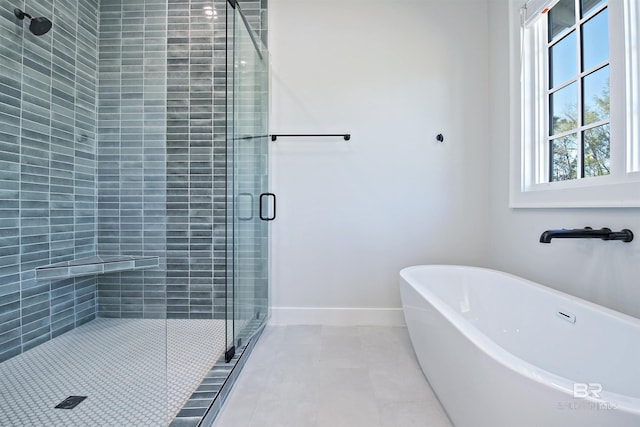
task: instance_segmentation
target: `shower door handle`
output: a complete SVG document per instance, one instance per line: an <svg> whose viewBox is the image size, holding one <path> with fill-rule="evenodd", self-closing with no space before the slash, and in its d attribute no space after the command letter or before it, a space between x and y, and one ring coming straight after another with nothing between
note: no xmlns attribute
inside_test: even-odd
<svg viewBox="0 0 640 427"><path fill-rule="evenodd" d="M273 193L267 193L269 192L260 194L259 199L259 215L261 220L268 221L273 221L276 217L276 195ZM265 216L263 213L264 204L263 201L265 197L271 197L273 200L273 209L272 216L270 217Z"/></svg>
<svg viewBox="0 0 640 427"><path fill-rule="evenodd" d="M254 218L254 196L250 193L239 193L236 202L236 207L238 214L238 220L249 221ZM248 198L248 202L242 203L242 198ZM249 213L246 215L242 215L242 213Z"/></svg>

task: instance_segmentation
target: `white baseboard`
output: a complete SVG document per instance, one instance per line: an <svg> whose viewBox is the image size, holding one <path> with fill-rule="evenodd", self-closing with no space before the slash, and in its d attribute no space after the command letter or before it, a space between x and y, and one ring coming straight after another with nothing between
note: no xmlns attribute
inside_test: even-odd
<svg viewBox="0 0 640 427"><path fill-rule="evenodd" d="M338 326L406 326L402 308L321 308L299 307L271 307L271 317L269 323L275 325L315 325Z"/></svg>

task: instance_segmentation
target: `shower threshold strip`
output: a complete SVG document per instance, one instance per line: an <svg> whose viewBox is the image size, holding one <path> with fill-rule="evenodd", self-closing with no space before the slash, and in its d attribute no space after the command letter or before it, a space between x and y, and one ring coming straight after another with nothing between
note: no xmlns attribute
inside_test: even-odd
<svg viewBox="0 0 640 427"><path fill-rule="evenodd" d="M260 336L264 330L265 325L257 321L248 328L257 328L256 332L243 345L236 349L236 353L228 363L224 356L214 365L171 423L169 427L194 427L211 425L219 413L233 386Z"/></svg>

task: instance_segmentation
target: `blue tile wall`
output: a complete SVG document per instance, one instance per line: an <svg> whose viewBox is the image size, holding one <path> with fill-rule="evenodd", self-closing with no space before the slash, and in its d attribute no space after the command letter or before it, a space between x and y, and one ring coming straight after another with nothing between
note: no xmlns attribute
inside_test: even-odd
<svg viewBox="0 0 640 427"><path fill-rule="evenodd" d="M159 269L114 273L98 277L98 316L103 317L126 318L166 318L165 258L166 246L166 148L166 122L167 0L100 0L99 56L98 151L98 251L100 255L158 256L161 260Z"/></svg>
<svg viewBox="0 0 640 427"><path fill-rule="evenodd" d="M225 312L226 254L226 216L225 71L225 0L101 0L61 0L17 1L0 0L0 362L99 316L143 318L223 318ZM160 256L161 268L47 282L35 280L34 267L97 255ZM266 0L239 1L253 28L266 40ZM12 15L16 6L35 16L46 16L54 22L52 30L39 38L28 31L28 21L21 22ZM202 12L212 4L217 13L211 17Z"/></svg>
<svg viewBox="0 0 640 427"><path fill-rule="evenodd" d="M167 221L167 315L171 318L215 318L214 282L224 285L225 270L224 227L218 239L215 232L225 223L225 131L214 128L216 89L213 83L216 77L224 79L225 63L214 40L225 41L224 13L225 3L200 0L169 0L168 35L168 69L167 92L168 101L167 142ZM220 318L224 318L224 311L220 310ZM224 102L220 113L224 116ZM216 73L222 67L222 76Z"/></svg>
<svg viewBox="0 0 640 427"><path fill-rule="evenodd" d="M41 1L16 1L0 0L0 362L95 318L96 280L91 277L49 282L35 281L34 267L96 254L96 129L98 13L97 2L91 0ZM15 7L21 8L31 15L48 17L53 23L53 29L45 35L35 37L28 29L28 20L20 21L12 14Z"/></svg>
<svg viewBox="0 0 640 427"><path fill-rule="evenodd" d="M227 163L225 110L226 106L225 65L226 35L225 20L226 0L102 0L100 5L99 196L98 244L100 254L160 256L163 261L160 269L99 277L99 316L110 317L225 318L226 250L226 173ZM266 1L245 1L252 22L259 30L265 17ZM140 24L142 15L146 19L144 27Z"/></svg>

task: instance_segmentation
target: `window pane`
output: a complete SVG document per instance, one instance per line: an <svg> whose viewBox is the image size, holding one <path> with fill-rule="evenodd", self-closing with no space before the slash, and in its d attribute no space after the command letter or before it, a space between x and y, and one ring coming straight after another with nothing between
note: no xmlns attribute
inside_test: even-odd
<svg viewBox="0 0 640 427"><path fill-rule="evenodd" d="M566 132L576 128L577 126L577 85L575 82L551 94L549 103L550 111L550 135Z"/></svg>
<svg viewBox="0 0 640 427"><path fill-rule="evenodd" d="M574 31L568 35L550 48L549 57L549 67L550 89L572 78L577 74L576 55L576 32Z"/></svg>
<svg viewBox="0 0 640 427"><path fill-rule="evenodd" d="M599 13L582 25L582 70L586 71L599 64L609 59L608 17L608 9L605 9Z"/></svg>
<svg viewBox="0 0 640 427"><path fill-rule="evenodd" d="M606 1L604 0L581 0L581 17L585 16L592 10Z"/></svg>
<svg viewBox="0 0 640 427"><path fill-rule="evenodd" d="M609 66L606 66L584 77L583 82L583 124L586 125L603 120L608 120L610 116L609 75Z"/></svg>
<svg viewBox="0 0 640 427"><path fill-rule="evenodd" d="M560 0L548 13L548 26L549 32L548 39L550 43L559 36L566 30L574 25L576 21L575 16L575 0Z"/></svg>
<svg viewBox="0 0 640 427"><path fill-rule="evenodd" d="M551 160L550 181L563 181L577 178L577 157L578 153L577 146L577 133L560 138L551 141Z"/></svg>
<svg viewBox="0 0 640 427"><path fill-rule="evenodd" d="M590 129L584 132L584 176L588 177L606 175L610 174L610 128L608 124Z"/></svg>

